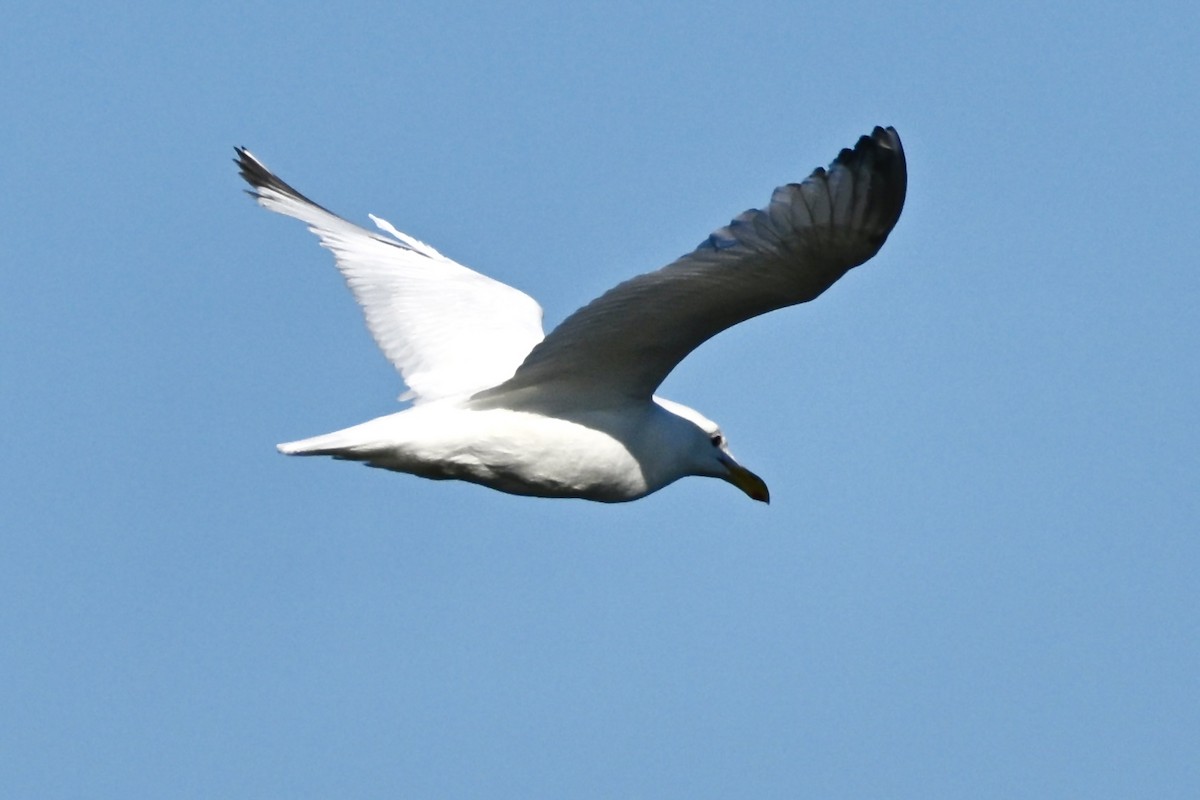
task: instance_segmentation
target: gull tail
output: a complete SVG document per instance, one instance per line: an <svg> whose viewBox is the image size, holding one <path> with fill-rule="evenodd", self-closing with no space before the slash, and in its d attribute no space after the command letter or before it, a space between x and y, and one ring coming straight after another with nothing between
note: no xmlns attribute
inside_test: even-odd
<svg viewBox="0 0 1200 800"><path fill-rule="evenodd" d="M287 455L312 456L319 455L331 456L343 458L352 458L360 444L347 437L343 436L343 432L336 432L305 439L277 444L277 450L281 453Z"/></svg>
<svg viewBox="0 0 1200 800"><path fill-rule="evenodd" d="M278 444L276 450L286 455L313 456L323 455L345 460L368 461L373 460L383 451L389 451L396 445L395 438L386 434L391 430L390 415L326 434L300 440Z"/></svg>

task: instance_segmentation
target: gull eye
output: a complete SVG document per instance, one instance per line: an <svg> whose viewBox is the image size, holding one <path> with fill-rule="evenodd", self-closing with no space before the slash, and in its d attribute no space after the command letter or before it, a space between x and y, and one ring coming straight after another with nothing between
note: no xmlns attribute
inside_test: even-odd
<svg viewBox="0 0 1200 800"><path fill-rule="evenodd" d="M717 447L722 447L726 441L723 436L719 431L710 435L710 440L713 445Z"/></svg>

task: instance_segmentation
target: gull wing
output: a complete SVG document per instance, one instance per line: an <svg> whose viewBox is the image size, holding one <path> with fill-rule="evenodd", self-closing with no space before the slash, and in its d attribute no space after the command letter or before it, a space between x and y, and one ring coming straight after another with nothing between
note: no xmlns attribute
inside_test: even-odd
<svg viewBox="0 0 1200 800"><path fill-rule="evenodd" d="M827 170L820 167L801 183L778 187L765 209L747 211L703 241L697 249L661 269L623 282L568 317L531 351L510 380L477 396L481 400L517 407L542 403L551 398L586 395L594 402L648 399L675 366L692 350L722 330L769 311L814 299L853 267L870 259L881 247L900 216L906 193L906 164L900 140L894 129L876 127L871 135L861 137L853 149L843 149Z"/></svg>
<svg viewBox="0 0 1200 800"><path fill-rule="evenodd" d="M421 402L477 392L508 379L535 344L543 339L541 306L525 293L460 265L428 246L396 230L391 224L372 215L371 219L386 235L364 229L319 206L273 174L245 148L236 148L241 176L252 186L250 193L265 208L303 221L334 256L337 266L362 309L372 336L411 390L400 398Z"/></svg>

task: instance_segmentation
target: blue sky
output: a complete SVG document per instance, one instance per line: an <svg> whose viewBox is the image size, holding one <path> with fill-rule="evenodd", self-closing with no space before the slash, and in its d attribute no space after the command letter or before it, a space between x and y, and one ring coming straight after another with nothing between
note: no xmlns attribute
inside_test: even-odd
<svg viewBox="0 0 1200 800"><path fill-rule="evenodd" d="M1200 15L1192 4L902 4L847 3L361 4L161 4L153 6L34 3L7 12L0 58L4 265L0 272L0 487L0 796L51 798L400 798L1193 797L1200 786L1200 568L1197 150ZM721 422L738 457L772 486L769 509L716 480L690 479L628 506L526 499L326 461L283 459L272 445L389 413L400 388L326 255L300 225L262 212L240 190L231 147L244 144L316 201L359 221L372 211L458 260L534 294L551 324L620 279L666 264L782 183L801 178L876 124L896 125L907 148L911 186L903 218L880 255L811 304L751 321L703 346L671 376L662 391Z"/></svg>

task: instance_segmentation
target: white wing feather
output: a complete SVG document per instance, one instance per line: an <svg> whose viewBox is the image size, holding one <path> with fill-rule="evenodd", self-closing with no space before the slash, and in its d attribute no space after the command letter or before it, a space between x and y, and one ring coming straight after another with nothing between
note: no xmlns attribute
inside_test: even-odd
<svg viewBox="0 0 1200 800"><path fill-rule="evenodd" d="M516 408L543 404L554 398L587 396L589 404L649 398L679 361L714 334L759 314L815 298L851 268L874 256L899 218L906 192L906 165L900 140L893 128L876 128L871 136L862 136L854 148L843 150L828 170L818 169L802 183L779 187L764 210L749 210L709 236L696 250L659 270L625 281L571 315L536 346L508 382L477 395L480 402Z"/></svg>
<svg viewBox="0 0 1200 800"><path fill-rule="evenodd" d="M508 379L535 344L543 339L541 307L525 293L460 265L430 247L396 230L390 223L371 215L376 225L390 237L366 230L324 209L278 178L244 148L238 148L238 164L260 206L303 221L334 256L337 266L362 309L373 338L411 390L400 398L421 402L478 392Z"/></svg>

